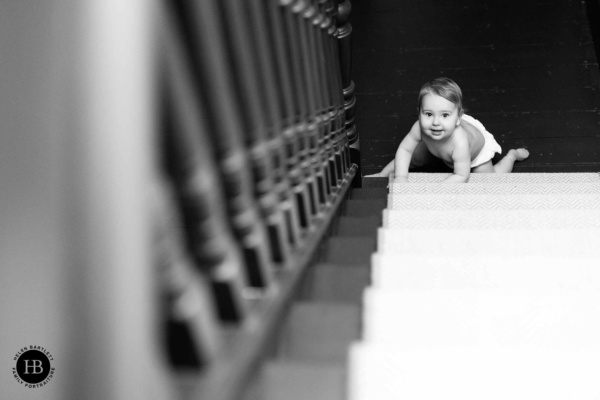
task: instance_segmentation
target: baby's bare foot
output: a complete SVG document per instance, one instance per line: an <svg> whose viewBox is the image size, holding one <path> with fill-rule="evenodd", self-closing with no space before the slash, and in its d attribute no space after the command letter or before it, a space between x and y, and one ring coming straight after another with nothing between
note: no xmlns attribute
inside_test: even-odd
<svg viewBox="0 0 600 400"><path fill-rule="evenodd" d="M524 160L529 157L529 152L527 149L523 148L518 148L520 149L512 149L509 151L509 155L511 155L516 161L520 161Z"/></svg>

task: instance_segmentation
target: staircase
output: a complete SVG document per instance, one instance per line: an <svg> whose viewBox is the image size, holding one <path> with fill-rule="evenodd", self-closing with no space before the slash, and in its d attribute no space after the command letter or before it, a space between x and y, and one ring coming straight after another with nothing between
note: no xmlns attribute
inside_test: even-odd
<svg viewBox="0 0 600 400"><path fill-rule="evenodd" d="M382 212L387 204L387 179L374 178L363 181L363 188L354 188L344 203L339 217L334 221L331 233L322 246L318 262L308 270L299 298L292 306L287 322L271 361L264 365L257 397L264 400L342 400L347 398L347 376L348 350L351 344L361 338L361 301L364 289L368 286L371 279L370 263L372 254L376 251L377 230L381 225Z"/></svg>
<svg viewBox="0 0 600 400"><path fill-rule="evenodd" d="M411 173L409 185L389 184L387 178L364 178L362 189L353 189L327 240L322 245L320 261L309 269L299 298L294 304L272 359L264 365L258 398L269 400L342 400L459 398L464 399L504 399L508 398L591 399L599 396L600 356L600 177L599 173L546 173L472 174L469 184L441 184L447 173Z"/></svg>
<svg viewBox="0 0 600 400"><path fill-rule="evenodd" d="M377 250L372 256L372 281L363 294L361 339L352 345L349 358L348 399L355 400L458 398L465 399L545 398L556 399L590 399L599 397L600 354L600 176L595 173L552 173L474 174L466 185L440 184L447 174L414 173L410 175L411 184L391 184L387 207L383 212L382 228L378 230Z"/></svg>

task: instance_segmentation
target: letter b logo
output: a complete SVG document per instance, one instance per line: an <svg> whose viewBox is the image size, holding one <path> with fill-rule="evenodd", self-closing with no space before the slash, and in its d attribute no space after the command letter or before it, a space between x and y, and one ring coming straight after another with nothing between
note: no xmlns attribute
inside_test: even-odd
<svg viewBox="0 0 600 400"><path fill-rule="evenodd" d="M50 362L47 356L43 353L37 350L30 350L23 353L18 359L16 368L19 376L23 381L32 384L39 383L45 380L50 371Z"/></svg>

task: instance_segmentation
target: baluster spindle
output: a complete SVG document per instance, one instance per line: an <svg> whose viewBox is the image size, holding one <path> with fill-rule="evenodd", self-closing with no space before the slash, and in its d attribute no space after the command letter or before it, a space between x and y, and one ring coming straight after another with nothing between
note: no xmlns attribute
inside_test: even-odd
<svg viewBox="0 0 600 400"><path fill-rule="evenodd" d="M217 165L212 153L213 146L207 134L208 128L205 117L205 112L195 90L197 89L188 64L190 59L182 45L183 37L178 35L175 27L176 21L169 12L165 12L161 38L162 42L161 50L163 54L162 69L164 74L162 114L162 144L164 165L175 185L182 211L189 249L197 266L210 278L215 294L216 303L220 317L226 321L240 321L245 313L245 302L241 299L245 283L245 264L238 244L232 234L223 200Z"/></svg>
<svg viewBox="0 0 600 400"><path fill-rule="evenodd" d="M275 180L277 161L277 149L272 147L267 129L267 117L268 97L260 70L262 66L258 57L258 49L254 39L258 33L250 26L248 4L243 2L224 0L219 3L222 8L222 18L227 37L229 38L228 57L236 86L237 95L240 101L240 109L245 130L245 140L251 159L255 180L254 184L256 197L269 230L274 261L281 263L289 259L290 247L286 235L285 217L279 205L279 197L276 191Z"/></svg>
<svg viewBox="0 0 600 400"><path fill-rule="evenodd" d="M331 16L332 7L327 8L327 1L316 0L312 0L315 7L319 9L320 16L316 23L320 38L318 46L319 52L324 70L323 75L323 85L327 92L327 110L330 122L328 152L330 162L335 171L339 186L347 170L341 150L340 131L344 123L343 101L340 104L340 97L342 93L338 82L340 73L337 57L337 49L334 37L336 30L335 24Z"/></svg>
<svg viewBox="0 0 600 400"><path fill-rule="evenodd" d="M320 5L324 13L327 17L326 22L322 27L327 35L325 55L327 58L327 64L329 68L329 82L332 95L334 119L334 136L336 163L342 175L346 174L351 165L347 138L345 132L345 126L347 117L344 102L342 79L342 73L339 58L337 19L337 10L336 3L332 0L319 0Z"/></svg>
<svg viewBox="0 0 600 400"><path fill-rule="evenodd" d="M272 76L277 80L277 92L279 100L278 115L275 116L275 126L280 125L284 143L284 154L286 161L286 170L291 188L293 199L298 215L299 226L296 233L298 239L306 234L312 212L309 188L307 182L303 179L304 173L302 169L301 154L304 126L304 122L301 118L304 92L296 79L297 75L294 54L294 49L291 42L288 38L289 34L282 9L278 0L273 0L261 3L266 7L265 12L266 26L269 30L270 45L275 65L275 72Z"/></svg>
<svg viewBox="0 0 600 400"><path fill-rule="evenodd" d="M268 147L271 151L273 175L276 196L285 218L289 243L296 246L300 243L299 207L294 198L288 172L288 167L286 157L283 112L279 102L283 96L279 93L283 90L281 78L277 76L275 45L271 41L269 36L273 34L268 22L266 3L262 0L253 0L243 3L246 7L247 14L253 35L251 35L255 46L257 69L264 98L264 112Z"/></svg>
<svg viewBox="0 0 600 400"><path fill-rule="evenodd" d="M356 99L354 94L355 86L351 78L352 61L351 42L351 37L352 27L349 21L349 16L351 12L351 4L350 0L336 0L338 3L337 9L338 9L337 17L338 35L339 59L344 97L345 101L346 116L345 133L348 139L351 162L358 166L358 174L360 177L360 143L358 131L354 121L356 103ZM356 185L361 182L357 180Z"/></svg>
<svg viewBox="0 0 600 400"><path fill-rule="evenodd" d="M314 77L315 93L314 115L318 129L318 140L313 150L314 163L319 166L323 171L328 172L329 192L333 192L340 185L340 177L336 172L334 165L334 160L331 136L332 132L332 124L331 115L329 111L330 101L330 94L328 90L328 86L325 60L323 52L321 25L324 19L323 15L319 13L319 9L314 2L303 1L305 9L303 16L308 27L307 31L310 54L311 64Z"/></svg>
<svg viewBox="0 0 600 400"><path fill-rule="evenodd" d="M298 101L296 103L297 109L294 116L296 122L298 139L298 158L300 174L298 179L303 181L307 188L307 197L310 214L307 222L309 226L314 226L319 209L318 194L318 181L310 162L310 143L316 134L316 125L310 117L311 107L314 96L311 80L306 53L304 35L304 27L296 12L292 8L294 0L279 0L279 11L284 32L284 43L289 49L292 82L294 92Z"/></svg>
<svg viewBox="0 0 600 400"><path fill-rule="evenodd" d="M324 143L326 126L321 114L320 109L322 102L321 88L319 84L319 78L318 63L313 45L314 41L314 33L311 19L315 12L305 0L298 0L290 6L292 14L292 20L295 24L301 59L300 64L301 70L306 86L307 93L306 100L306 113L308 144L308 166L317 177L320 189L326 193L320 198L327 200L331 193L331 188L336 181L332 179L328 165L323 164L323 159L327 157L326 143Z"/></svg>
<svg viewBox="0 0 600 400"><path fill-rule="evenodd" d="M233 72L227 54L228 46L226 32L220 12L218 2L214 0L203 0L191 2L180 0L172 3L177 11L180 22L189 33L187 42L193 55L194 74L198 79L207 112L209 127L219 165L226 197L229 216L234 232L244 251L248 274L248 282L251 287L262 289L270 287L273 279L274 264L272 260L272 253L267 231L259 212L254 195L254 180L250 157L244 143L245 136L239 94L236 89Z"/></svg>
<svg viewBox="0 0 600 400"><path fill-rule="evenodd" d="M169 362L177 369L201 369L215 359L221 346L221 339L216 318L215 302L211 296L209 274L197 268L191 256L181 227L183 220L174 186L161 171L156 177L151 193L151 200L154 220L153 241L154 260L159 273L158 279L161 296L161 317L163 325L161 335L166 345Z"/></svg>

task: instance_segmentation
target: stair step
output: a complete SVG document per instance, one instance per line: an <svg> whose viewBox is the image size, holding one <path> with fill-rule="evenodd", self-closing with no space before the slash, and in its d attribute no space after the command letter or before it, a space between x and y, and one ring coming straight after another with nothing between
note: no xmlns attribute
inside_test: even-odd
<svg viewBox="0 0 600 400"><path fill-rule="evenodd" d="M337 223L337 228L335 234L337 236L372 236L376 234L378 228L381 227L382 221L381 212L379 215L375 215L364 217L358 217L344 216L340 217Z"/></svg>
<svg viewBox="0 0 600 400"><path fill-rule="evenodd" d="M469 178L469 183L532 183L567 183L590 182L596 182L600 181L600 174L595 172L588 172L584 173L509 173L505 174L491 173L472 173ZM438 183L443 181L449 177L452 173L410 173L408 178L409 182L422 183Z"/></svg>
<svg viewBox="0 0 600 400"><path fill-rule="evenodd" d="M387 177L382 178L378 177L363 177L362 180L362 188L386 188L389 182L389 178Z"/></svg>
<svg viewBox="0 0 600 400"><path fill-rule="evenodd" d="M386 199L389 192L388 188L364 188L362 189L353 189L350 195L350 199Z"/></svg>
<svg viewBox="0 0 600 400"><path fill-rule="evenodd" d="M493 256L535 256L594 257L600 255L600 230L541 230L537 229L525 230L483 230L435 229L405 230L395 230L380 228L378 232L378 252L412 255L423 255L448 257L455 256L460 257Z"/></svg>
<svg viewBox="0 0 600 400"><path fill-rule="evenodd" d="M474 346L543 347L566 351L600 351L600 290L576 291L563 291L552 294L541 293L505 293L482 290L452 290L422 291L386 290L370 288L365 290L363 308L363 340L368 342L387 343L408 349L456 346Z"/></svg>
<svg viewBox="0 0 600 400"><path fill-rule="evenodd" d="M321 263L315 265L309 269L305 286L302 296L306 300L316 302L345 303L360 303L364 288L369 285L371 277L371 272L368 264L362 265L347 265L325 264Z"/></svg>
<svg viewBox="0 0 600 400"><path fill-rule="evenodd" d="M592 210L566 210L561 210L383 210L383 227L391 229L532 229L595 229L600 228L600 209Z"/></svg>
<svg viewBox="0 0 600 400"><path fill-rule="evenodd" d="M386 198L382 199L350 199L345 202L345 207L343 211L343 215L348 216L359 217L376 216L380 216L383 209L387 207L388 199Z"/></svg>
<svg viewBox="0 0 600 400"><path fill-rule="evenodd" d="M336 264L361 265L369 265L371 254L375 252L376 248L376 239L374 234L373 236L353 237L332 237L328 238L324 252L323 261L327 263Z"/></svg>
<svg viewBox="0 0 600 400"><path fill-rule="evenodd" d="M402 195L417 194L424 195L428 194L432 195L447 194L457 195L476 194L510 195L523 194L600 194L600 182L591 182L589 183L482 183L450 184L426 183L390 184L390 193L394 195Z"/></svg>
<svg viewBox="0 0 600 400"><path fill-rule="evenodd" d="M448 398L459 398L463 400L498 399L571 399L592 400L600 397L600 387L597 383L600 375L600 351L580 352L564 352L545 348L465 347L405 350L388 345L361 343L352 346L349 369L349 400L439 399Z"/></svg>
<svg viewBox="0 0 600 400"><path fill-rule="evenodd" d="M344 400L346 384L346 366L336 365L328 365L309 363L292 363L276 361L265 364L262 374L262 394L260 398L264 400Z"/></svg>
<svg viewBox="0 0 600 400"><path fill-rule="evenodd" d="M292 306L287 327L282 335L282 341L279 354L280 360L289 360L319 363L330 363L340 365L344 365L347 359L347 351L350 343L358 339L360 335L360 305L307 302L298 302Z"/></svg>
<svg viewBox="0 0 600 400"><path fill-rule="evenodd" d="M389 196L389 208L394 209L423 210L444 209L466 210L485 209L501 209L505 210L516 209L600 209L600 195L586 194L575 195L571 194L538 195L530 194L503 196L483 194L475 195L462 195L442 194L437 196L426 195L397 195Z"/></svg>
<svg viewBox="0 0 600 400"><path fill-rule="evenodd" d="M518 293L552 293L568 290L600 290L600 258L584 258L528 257L503 257L499 258L483 257L460 258L456 257L405 256L375 253L372 258L372 287L390 290L430 291L435 290L485 290Z"/></svg>

